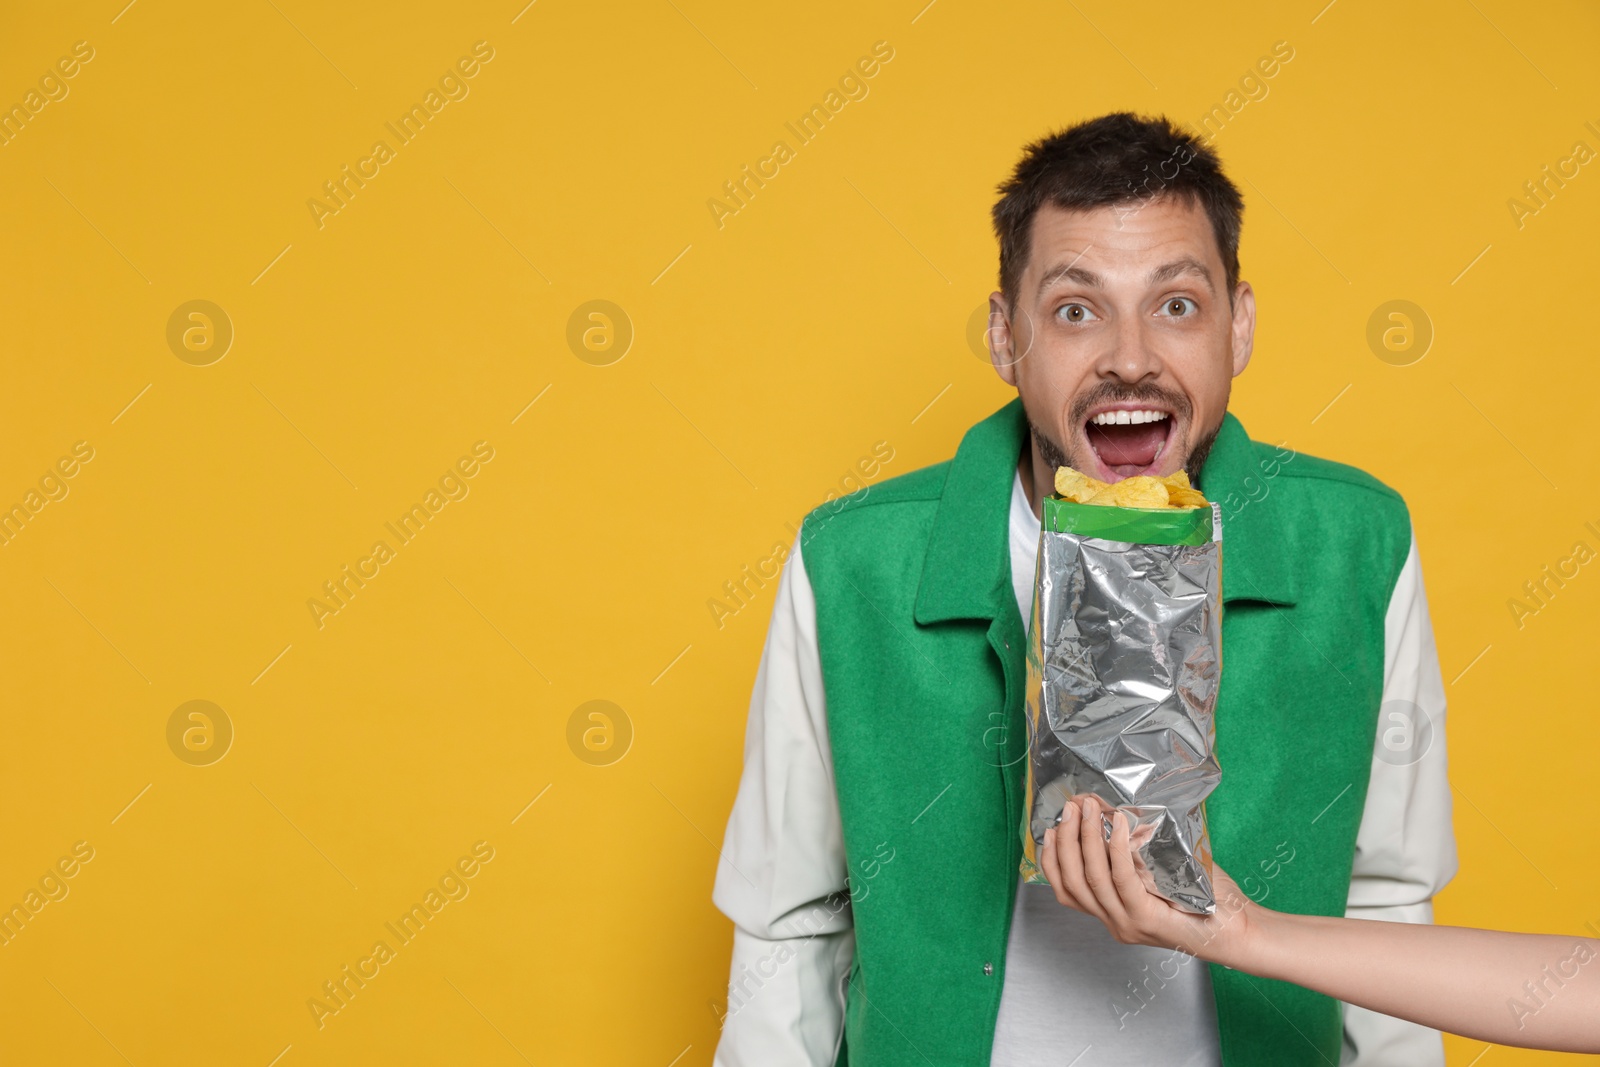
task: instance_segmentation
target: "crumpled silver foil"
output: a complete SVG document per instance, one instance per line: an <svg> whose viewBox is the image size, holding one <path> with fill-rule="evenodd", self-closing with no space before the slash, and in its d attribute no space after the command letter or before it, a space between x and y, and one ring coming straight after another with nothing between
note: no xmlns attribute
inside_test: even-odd
<svg viewBox="0 0 1600 1067"><path fill-rule="evenodd" d="M1040 539L1032 623L1029 630L1027 708L1030 756L1028 827L1037 857L1046 830L1058 821L1069 795L1091 793L1128 815L1141 876L1149 890L1190 913L1213 914L1216 907L1210 873L1211 854L1202 804L1221 778L1214 752L1214 711L1221 670L1221 519L1214 504L1214 541L1196 547L1130 544L1044 530ZM1048 881L1027 858L1022 866L1029 882ZM1110 838L1109 812L1102 831Z"/></svg>

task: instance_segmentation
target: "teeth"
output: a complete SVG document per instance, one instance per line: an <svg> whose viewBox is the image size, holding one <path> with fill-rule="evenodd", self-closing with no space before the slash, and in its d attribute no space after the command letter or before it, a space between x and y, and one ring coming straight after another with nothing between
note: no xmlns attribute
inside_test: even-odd
<svg viewBox="0 0 1600 1067"><path fill-rule="evenodd" d="M1103 412L1093 417L1091 422L1096 425L1127 424L1139 424L1162 421L1168 418L1168 414L1164 411L1152 410L1119 410Z"/></svg>

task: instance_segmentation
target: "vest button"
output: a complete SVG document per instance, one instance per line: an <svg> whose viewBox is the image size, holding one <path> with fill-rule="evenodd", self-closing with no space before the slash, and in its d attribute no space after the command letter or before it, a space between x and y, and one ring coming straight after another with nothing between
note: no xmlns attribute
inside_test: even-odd
<svg viewBox="0 0 1600 1067"><path fill-rule="evenodd" d="M992 976L994 969L993 964L987 961L983 966L983 971L986 976Z"/></svg>

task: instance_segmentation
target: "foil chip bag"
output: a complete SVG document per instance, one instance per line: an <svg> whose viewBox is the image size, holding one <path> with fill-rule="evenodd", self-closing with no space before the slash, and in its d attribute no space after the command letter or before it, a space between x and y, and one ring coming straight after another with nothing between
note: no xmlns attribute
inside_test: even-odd
<svg viewBox="0 0 1600 1067"><path fill-rule="evenodd" d="M1191 914L1216 912L1204 803L1222 776L1214 751L1214 712L1221 672L1221 509L1189 489L1176 507L1121 507L1108 494L1087 505L1059 495L1043 500L1035 589L1028 636L1026 708L1029 748L1021 873L1029 883L1049 883L1037 863L1046 830L1057 823L1070 795L1090 793L1128 816L1139 876L1152 892ZM1109 811L1101 829L1110 838Z"/></svg>

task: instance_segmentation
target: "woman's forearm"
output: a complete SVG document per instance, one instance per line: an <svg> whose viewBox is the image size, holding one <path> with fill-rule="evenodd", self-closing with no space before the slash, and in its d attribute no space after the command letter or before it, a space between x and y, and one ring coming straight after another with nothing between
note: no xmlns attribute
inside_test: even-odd
<svg viewBox="0 0 1600 1067"><path fill-rule="evenodd" d="M1292 982L1358 1006L1492 1043L1584 1052L1600 1052L1600 942L1575 936L1536 935L1453 927L1286 914L1252 905L1243 937L1218 936L1202 949L1202 957L1257 975Z"/></svg>

